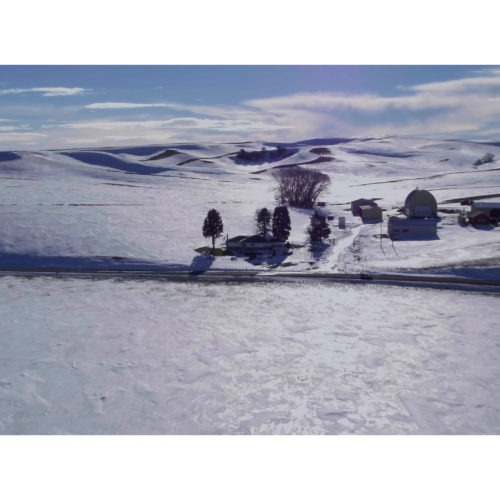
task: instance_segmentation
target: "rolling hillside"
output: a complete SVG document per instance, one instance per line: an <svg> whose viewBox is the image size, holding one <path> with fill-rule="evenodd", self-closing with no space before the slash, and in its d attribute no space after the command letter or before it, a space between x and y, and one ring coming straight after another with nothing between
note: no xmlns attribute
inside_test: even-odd
<svg viewBox="0 0 500 500"><path fill-rule="evenodd" d="M286 144L265 143L219 144L175 144L92 150L12 151L0 153L0 267L56 265L78 267L160 266L170 268L190 268L208 265L214 268L330 271L337 272L367 270L452 270L461 272L480 267L494 273L499 266L500 227L460 227L457 222L457 213L464 208L458 202L466 196L500 200L499 145L459 141L439 141L408 137L386 137L363 139L318 139ZM205 264L196 249L210 243L202 237L201 226L208 210L215 207L222 215L225 235L253 234L255 211L265 206L271 209L276 205L274 170L297 164L327 173L332 180L329 189L321 198L324 213L334 218L330 222L335 243L319 255L308 250L306 229L311 211L291 209L293 254L278 266L271 262L251 262L222 256ZM437 240L394 242L379 236L387 232L387 216L397 213L408 193L417 187L431 191L438 201L440 221ZM363 224L360 218L350 215L350 202L358 198L374 198L384 211L384 224ZM490 152L495 160L478 166L473 164ZM346 216L347 229L338 229L338 216ZM247 155L237 154L243 148Z"/></svg>

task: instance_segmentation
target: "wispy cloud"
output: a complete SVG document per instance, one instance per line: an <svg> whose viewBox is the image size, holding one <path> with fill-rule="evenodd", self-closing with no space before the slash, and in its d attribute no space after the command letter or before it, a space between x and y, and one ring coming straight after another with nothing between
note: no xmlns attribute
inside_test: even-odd
<svg viewBox="0 0 500 500"><path fill-rule="evenodd" d="M112 110L125 109L148 108L160 108L171 107L165 103L145 103L123 102L98 102L89 104L82 106L87 109Z"/></svg>
<svg viewBox="0 0 500 500"><path fill-rule="evenodd" d="M355 135L373 135L377 133L411 133L423 135L428 134L451 134L478 135L498 125L500 113L500 71L497 67L487 71L483 71L474 76L446 81L425 83L406 87L399 86L394 88L393 95L380 95L376 93L365 93L353 94L329 92L298 93L259 99L248 100L242 103L256 111L273 116L278 122L287 119L296 126L298 120L307 116L310 131L315 134L320 134L329 129L334 133L342 134L355 132ZM387 123L387 113L391 113L392 123ZM349 111L355 111L357 116L349 115ZM363 121L363 114L369 121ZM343 124L339 116L343 117Z"/></svg>
<svg viewBox="0 0 500 500"><path fill-rule="evenodd" d="M494 68L487 71L483 71L476 76L445 81L432 82L408 86L395 86L394 95L390 96L371 93L352 94L331 92L297 93L289 95L248 100L243 103L249 106L264 110L279 110L302 109L322 111L340 109L352 109L364 112L378 112L392 109L429 110L443 108L451 108L462 105L466 102L463 97L474 101L489 99L497 95L500 90L500 69ZM401 91L405 92L401 96Z"/></svg>
<svg viewBox="0 0 500 500"><path fill-rule="evenodd" d="M24 147L33 145L38 146L43 140L47 138L46 134L35 132L0 132L0 147L11 147L11 145L18 144Z"/></svg>
<svg viewBox="0 0 500 500"><path fill-rule="evenodd" d="M279 140L290 125L269 123L264 120L219 119L184 116L160 120L142 119L117 119L87 120L43 125L41 129L46 135L40 142L40 148L76 147L80 145L85 146L104 146L177 142L206 141L221 141L236 142L242 140L256 140L264 138L268 140Z"/></svg>
<svg viewBox="0 0 500 500"><path fill-rule="evenodd" d="M500 90L500 69L495 68L477 73L481 76L476 76L451 80L445 81L431 82L409 86L401 86L398 88L418 92L454 93L471 92L488 92Z"/></svg>
<svg viewBox="0 0 500 500"><path fill-rule="evenodd" d="M0 132L11 132L15 131L20 130L20 127L12 126L8 126L0 125Z"/></svg>
<svg viewBox="0 0 500 500"><path fill-rule="evenodd" d="M91 89L87 89L79 87L34 87L32 88L20 88L0 89L0 95L10 95L32 93L38 93L45 97L49 97L70 96L80 95L84 94Z"/></svg>
<svg viewBox="0 0 500 500"><path fill-rule="evenodd" d="M321 112L339 110L354 110L369 113L388 111L392 109L425 110L454 107L463 103L463 96L451 94L446 95L423 92L405 96L382 96L375 94L354 94L319 92L313 93L300 93L289 95L244 101L246 105L263 110L272 111L284 111L298 109Z"/></svg>
<svg viewBox="0 0 500 500"><path fill-rule="evenodd" d="M169 129L173 128L182 129L209 129L215 131L232 131L259 130L263 131L290 128L285 125L275 125L262 121L215 119L211 119L191 117L180 117L163 120L99 120L68 123L58 125L56 127L74 129L88 129L105 131L110 130L114 131L118 130L161 129ZM48 126L48 128L53 128L53 126Z"/></svg>

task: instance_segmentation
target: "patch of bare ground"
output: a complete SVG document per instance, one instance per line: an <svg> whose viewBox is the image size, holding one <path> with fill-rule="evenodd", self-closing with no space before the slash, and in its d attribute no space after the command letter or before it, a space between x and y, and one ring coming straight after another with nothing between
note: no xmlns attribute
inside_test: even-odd
<svg viewBox="0 0 500 500"><path fill-rule="evenodd" d="M318 147L308 150L312 153L319 155L329 155L331 154L331 150L329 148L323 147Z"/></svg>

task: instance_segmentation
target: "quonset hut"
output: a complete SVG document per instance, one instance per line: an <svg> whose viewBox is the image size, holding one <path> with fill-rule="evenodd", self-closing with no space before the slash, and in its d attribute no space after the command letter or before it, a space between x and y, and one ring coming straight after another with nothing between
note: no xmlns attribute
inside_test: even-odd
<svg viewBox="0 0 500 500"><path fill-rule="evenodd" d="M410 218L417 218L417 219L437 217L437 202L434 196L428 190L421 190L417 188L407 195L404 205L404 213Z"/></svg>

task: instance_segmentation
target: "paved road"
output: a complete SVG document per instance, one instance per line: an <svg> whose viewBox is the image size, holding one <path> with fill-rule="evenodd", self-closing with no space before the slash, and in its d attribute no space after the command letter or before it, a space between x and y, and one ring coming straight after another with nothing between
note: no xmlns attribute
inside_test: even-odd
<svg viewBox="0 0 500 500"><path fill-rule="evenodd" d="M330 273L250 271L208 270L204 271L170 270L136 270L68 269L46 269L42 268L30 269L5 269L0 269L0 276L35 277L41 276L59 278L87 279L156 280L183 281L199 281L222 282L227 281L250 282L282 282L286 281L297 282L308 282L315 281L370 285L391 285L460 290L493 293L500 293L500 280L489 280L448 276L415 275L403 274L370 273L352 274Z"/></svg>

